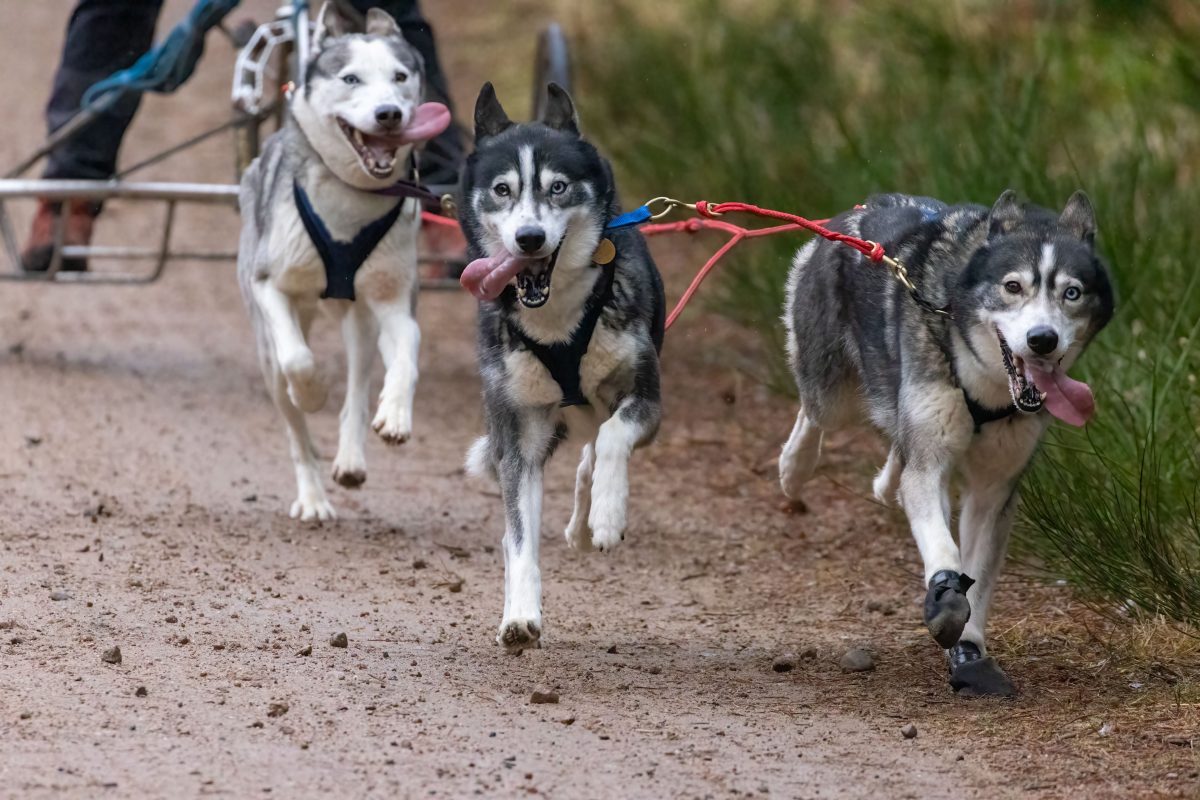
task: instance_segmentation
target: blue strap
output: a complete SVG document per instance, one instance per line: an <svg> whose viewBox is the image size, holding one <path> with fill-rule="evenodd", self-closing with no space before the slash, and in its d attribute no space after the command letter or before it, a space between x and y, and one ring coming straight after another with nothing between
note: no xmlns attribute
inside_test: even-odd
<svg viewBox="0 0 1200 800"><path fill-rule="evenodd" d="M199 0L190 13L172 30L161 44L144 54L130 67L114 74L90 87L83 96L81 106L85 108L99 101L101 97L111 92L138 92L153 91L167 93L172 92L189 78L203 51L204 37L207 31L215 26L239 4L240 0Z"/></svg>
<svg viewBox="0 0 1200 800"><path fill-rule="evenodd" d="M361 229L350 242L339 242L334 240L327 227L317 214L304 190L295 182L293 192L297 210L307 232L324 265L328 284L321 297L355 301L354 281L357 271L396 222L403 206L403 201L397 203L391 211Z"/></svg>
<svg viewBox="0 0 1200 800"><path fill-rule="evenodd" d="M605 230L612 230L639 225L644 223L650 220L652 216L651 210L646 204L638 208L620 215L609 222Z"/></svg>

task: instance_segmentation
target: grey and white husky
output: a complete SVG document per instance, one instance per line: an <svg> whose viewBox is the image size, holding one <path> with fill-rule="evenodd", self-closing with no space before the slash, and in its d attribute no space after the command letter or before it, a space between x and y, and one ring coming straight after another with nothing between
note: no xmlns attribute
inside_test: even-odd
<svg viewBox="0 0 1200 800"><path fill-rule="evenodd" d="M488 83L479 96L475 112L476 150L467 160L462 183L462 221L473 261L463 273L462 284L479 298L479 352L487 436L476 442L467 460L473 474L491 473L500 484L505 511L505 603L497 641L513 652L538 646L542 630L541 581L538 560L541 519L543 466L557 445L569 435L583 442L576 479L574 512L564 532L570 547L611 551L625 536L629 488L628 463L633 450L653 439L660 421L659 351L663 335L664 301L661 279L640 234L631 228L606 229L619 211L610 167L593 146L581 138L573 102L562 88L550 83L543 120L519 125L510 121Z"/></svg>
<svg viewBox="0 0 1200 800"><path fill-rule="evenodd" d="M421 55L406 42L392 17L377 9L369 10L365 34L346 34L343 22L327 2L321 13L303 87L293 94L290 122L266 142L263 152L242 177L240 199L243 221L239 250L238 276L256 335L261 367L268 389L287 424L298 495L290 510L292 518L326 520L336 517L323 488L304 415L324 407L328 387L306 339L320 304L340 321L348 359L348 385L340 419L339 444L332 471L335 482L355 488L366 480L365 442L369 409L369 371L376 342L385 362L386 375L372 427L388 443L402 443L410 437L420 334L413 314L418 283L416 244L420 209L417 201L401 192L414 144L437 135L449 124L449 109L438 103L422 103L424 84Z"/></svg>
<svg viewBox="0 0 1200 800"><path fill-rule="evenodd" d="M794 498L817 467L823 434L864 416L890 440L890 453L873 486L877 499L904 509L924 563L926 626L948 655L952 687L963 694L1012 695L1012 684L986 649L985 630L991 594L1003 560L1017 502L1017 484L1052 416L1082 426L1095 409L1090 389L1066 374L1083 350L1114 314L1114 298L1107 269L1094 251L1095 219L1091 203L1081 191L1071 197L1061 215L1019 204L1010 190L990 208L973 205L948 206L930 198L882 195L832 220L833 229L880 243L906 266L920 302L887 272L840 244L817 239L799 250L790 272L784 318L790 355L802 407L779 461L784 494ZM962 480L958 547L951 533L951 481Z"/></svg>

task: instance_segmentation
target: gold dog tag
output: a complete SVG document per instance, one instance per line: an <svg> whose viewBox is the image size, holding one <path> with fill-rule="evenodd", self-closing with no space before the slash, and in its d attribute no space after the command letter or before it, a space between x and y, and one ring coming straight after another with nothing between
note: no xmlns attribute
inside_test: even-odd
<svg viewBox="0 0 1200 800"><path fill-rule="evenodd" d="M600 240L596 249L593 255L593 263L601 265L606 265L612 262L616 255L616 250L615 246L610 239L605 238Z"/></svg>

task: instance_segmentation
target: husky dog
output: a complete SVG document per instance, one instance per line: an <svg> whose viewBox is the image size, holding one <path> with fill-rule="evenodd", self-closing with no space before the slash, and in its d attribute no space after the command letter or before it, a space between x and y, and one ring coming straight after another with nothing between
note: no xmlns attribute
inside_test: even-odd
<svg viewBox="0 0 1200 800"><path fill-rule="evenodd" d="M665 304L661 279L640 234L632 228L608 229L618 210L611 169L592 145L581 139L573 103L565 91L551 82L542 120L518 126L509 120L489 83L480 92L475 111L476 149L466 163L462 185L462 221L472 259L461 281L479 300L479 350L487 434L472 447L467 466L475 474L489 473L499 482L505 510L505 604L497 641L513 652L539 646L542 624L539 551L543 464L569 432L584 442L576 479L574 511L564 534L570 547L611 551L624 537L629 486L627 472L631 451L653 439L660 421L659 351L663 337Z"/></svg>
<svg viewBox="0 0 1200 800"><path fill-rule="evenodd" d="M378 9L369 10L365 34L345 34L342 21L327 2L314 35L314 56L306 66L304 86L292 96L290 123L267 141L262 154L242 176L240 199L243 220L237 273L253 324L265 383L287 424L299 495L289 510L292 518L328 520L336 515L325 494L304 415L323 408L328 390L306 338L320 301L340 322L348 356L348 387L340 418L339 445L332 471L336 483L355 488L365 482L365 445L372 343L377 340L387 371L372 427L387 443L400 444L410 437L420 334L413 314L418 283L416 244L419 221L418 202L395 188L414 185L403 180L414 144L437 135L449 124L449 109L438 103L423 103L423 66L420 56L404 39L393 18Z"/></svg>
<svg viewBox="0 0 1200 800"><path fill-rule="evenodd" d="M891 451L873 486L877 499L904 509L924 563L926 627L948 654L952 688L963 694L1012 695L1014 687L986 649L985 630L991 594L1003 560L1017 502L1016 486L1052 416L1082 426L1095 410L1090 388L1066 375L1073 363L1114 314L1114 298L1107 269L1094 250L1095 216L1085 194L1075 192L1060 215L1020 203L1009 190L989 209L974 205L948 206L931 198L881 195L831 221L832 229L877 242L905 265L918 293L911 296L890 274L843 245L818 239L799 250L789 276L784 318L790 359L798 383L801 410L780 458L782 490L793 499L817 467L823 433L864 416L890 439ZM951 534L951 479L961 477L960 550Z"/></svg>

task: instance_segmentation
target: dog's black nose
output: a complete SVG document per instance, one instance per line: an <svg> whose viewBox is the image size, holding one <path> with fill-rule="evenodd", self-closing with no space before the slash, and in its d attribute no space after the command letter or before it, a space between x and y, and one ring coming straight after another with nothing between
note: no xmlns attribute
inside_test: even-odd
<svg viewBox="0 0 1200 800"><path fill-rule="evenodd" d="M523 253L531 253L535 252L542 247L546 239L544 231L540 228L533 226L523 226L517 230L515 237L517 243Z"/></svg>
<svg viewBox="0 0 1200 800"><path fill-rule="evenodd" d="M1047 326L1039 326L1030 330L1027 335L1027 344L1033 352L1039 355L1047 355L1053 352L1058 346L1059 338L1055 330Z"/></svg>
<svg viewBox="0 0 1200 800"><path fill-rule="evenodd" d="M375 118L379 125L387 129L393 129L399 126L403 120L403 114L401 109L395 105L383 105L375 108Z"/></svg>

